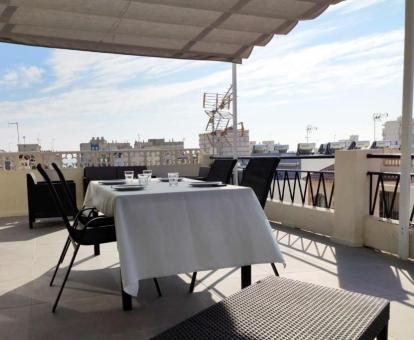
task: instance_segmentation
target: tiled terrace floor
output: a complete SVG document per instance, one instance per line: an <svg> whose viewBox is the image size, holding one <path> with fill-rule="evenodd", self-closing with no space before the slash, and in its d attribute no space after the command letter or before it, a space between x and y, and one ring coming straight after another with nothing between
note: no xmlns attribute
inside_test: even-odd
<svg viewBox="0 0 414 340"><path fill-rule="evenodd" d="M82 247L56 314L50 312L59 286L52 287L48 285L53 269L66 237L66 231L55 222L39 223L33 230L29 230L25 218L0 218L0 339L147 339L240 289L240 272L234 268L199 273L199 279L195 294L187 294L190 275L181 275L159 279L164 296L159 299L151 280L142 282L139 299L134 302L134 311L126 313L121 310L118 257L115 244L102 246L100 256L94 257L92 247ZM286 268L278 265L281 276L383 297L392 300L391 308L390 337L394 339L414 339L414 264L364 248L350 248L333 244L326 238L296 230L275 226L275 234L285 255ZM272 274L270 265L258 265L253 267L253 282ZM56 282L58 286L63 277L61 270Z"/></svg>

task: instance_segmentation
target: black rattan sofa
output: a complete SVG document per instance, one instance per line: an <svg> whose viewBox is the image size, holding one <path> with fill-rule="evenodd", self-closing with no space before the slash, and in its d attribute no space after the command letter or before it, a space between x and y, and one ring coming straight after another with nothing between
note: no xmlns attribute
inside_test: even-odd
<svg viewBox="0 0 414 340"><path fill-rule="evenodd" d="M42 181L36 181L36 177L31 173L26 175L27 183L28 211L30 229L32 229L35 221L39 218L51 218L62 217L56 206L46 182ZM58 193L62 193L64 189L63 184L59 181L53 181L53 185ZM68 181L69 189L72 193L76 202L76 184L72 181ZM63 202L64 208L66 213L71 217L72 213L70 202Z"/></svg>
<svg viewBox="0 0 414 340"><path fill-rule="evenodd" d="M86 192L89 182L95 180L103 180L124 179L124 171L134 171L134 176L136 176L148 168L145 166L110 166L108 167L84 167L83 188L85 193Z"/></svg>

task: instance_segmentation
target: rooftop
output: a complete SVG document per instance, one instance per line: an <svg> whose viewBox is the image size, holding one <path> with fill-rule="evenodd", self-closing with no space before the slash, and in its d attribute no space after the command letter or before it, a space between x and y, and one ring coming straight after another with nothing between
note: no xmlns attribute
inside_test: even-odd
<svg viewBox="0 0 414 340"><path fill-rule="evenodd" d="M235 268L200 272L194 294L188 294L191 273L163 278L159 280L164 297L159 298L151 281L141 281L140 293L132 312L123 312L121 307L119 261L116 244L101 245L101 256L94 257L92 247L82 247L61 300L57 313L52 315L51 310L64 271L59 272L55 287L49 287L50 277L67 235L66 229L58 222L37 223L34 229L29 230L26 217L0 219L0 331L3 339L35 339L54 338L60 333L64 339L119 339L145 339L157 334L229 295L240 290L240 271ZM395 257L367 248L351 248L332 243L327 237L273 224L274 233L284 254L287 267L278 266L281 276L391 299L390 339L413 339L412 319L414 300L414 265L412 261L401 261ZM254 265L253 270L253 282L273 274L270 265Z"/></svg>

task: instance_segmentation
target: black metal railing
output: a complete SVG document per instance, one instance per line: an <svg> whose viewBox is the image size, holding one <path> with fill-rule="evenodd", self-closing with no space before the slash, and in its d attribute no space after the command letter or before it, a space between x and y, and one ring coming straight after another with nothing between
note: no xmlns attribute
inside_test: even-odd
<svg viewBox="0 0 414 340"><path fill-rule="evenodd" d="M275 174L273 182L270 191L270 198L279 200L281 202L286 202L295 203L297 196L303 205L310 205L316 207L322 207L330 209L332 206L334 194L334 188L335 184L334 179L334 171L307 171L294 169L283 170L285 169L278 169Z"/></svg>
<svg viewBox="0 0 414 340"><path fill-rule="evenodd" d="M369 214L384 218L399 220L399 195L398 188L400 184L400 172L384 172L368 171L369 181ZM398 166L400 165L401 154L368 154L367 159L382 159L385 161L392 161L397 163L391 165ZM414 215L414 205L410 215L410 221L412 222ZM414 174L411 174L411 183L414 183ZM414 160L414 155L411 155L411 159Z"/></svg>
<svg viewBox="0 0 414 340"><path fill-rule="evenodd" d="M297 203L297 198L302 205L308 205L316 207L321 207L329 209L333 208L334 202L334 190L335 186L334 179L334 171L311 171L292 168L294 166L300 166L300 164L292 163L290 168L286 160L300 160L335 159L335 155L297 155L287 156L269 155L246 156L241 156L237 158L243 161L255 158L267 158L265 157L279 158L281 161L275 173L269 193L269 198L278 200L282 202ZM211 156L210 159L232 159L232 157L215 156Z"/></svg>
<svg viewBox="0 0 414 340"><path fill-rule="evenodd" d="M400 173L396 172L382 172L368 171L369 181L369 214L379 216L377 217L399 220L399 196L398 189L400 182ZM412 222L414 215L414 205L410 215L410 221ZM412 184L414 180L414 175L412 172L411 177Z"/></svg>

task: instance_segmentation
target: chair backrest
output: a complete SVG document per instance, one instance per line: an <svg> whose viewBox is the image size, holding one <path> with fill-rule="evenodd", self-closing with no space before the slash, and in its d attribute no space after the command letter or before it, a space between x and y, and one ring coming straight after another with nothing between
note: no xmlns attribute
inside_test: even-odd
<svg viewBox="0 0 414 340"><path fill-rule="evenodd" d="M124 179L125 177L124 172L127 171L134 171L134 177L137 177L138 174L142 174L143 170L147 170L147 166L120 166L116 168L116 178L119 179Z"/></svg>
<svg viewBox="0 0 414 340"><path fill-rule="evenodd" d="M216 159L211 166L210 170L206 178L207 181L220 181L224 183L229 183L232 172L234 167L238 160L234 159Z"/></svg>
<svg viewBox="0 0 414 340"><path fill-rule="evenodd" d="M117 167L111 166L107 167L85 167L84 170L84 177L86 177L90 180L112 180L117 179Z"/></svg>
<svg viewBox="0 0 414 340"><path fill-rule="evenodd" d="M71 190L70 190L67 182L62 172L56 163L52 162L52 166L56 172L59 178L62 183L67 196L69 198L69 202L73 213L73 217L77 215L79 211L77 207L76 201L72 194Z"/></svg>
<svg viewBox="0 0 414 340"><path fill-rule="evenodd" d="M280 161L280 158L268 157L263 157L261 158L252 158L244 170L242 180L240 184L242 186L249 187L253 189L262 207L264 208L270 189L273 178L274 178L276 169Z"/></svg>
<svg viewBox="0 0 414 340"><path fill-rule="evenodd" d="M67 215L66 215L62 201L53 185L51 180L41 165L42 164L38 164L36 168L44 179L47 184L55 203L58 210L61 215L66 227L71 235L72 235L72 228ZM65 189L61 192L66 193Z"/></svg>

